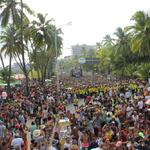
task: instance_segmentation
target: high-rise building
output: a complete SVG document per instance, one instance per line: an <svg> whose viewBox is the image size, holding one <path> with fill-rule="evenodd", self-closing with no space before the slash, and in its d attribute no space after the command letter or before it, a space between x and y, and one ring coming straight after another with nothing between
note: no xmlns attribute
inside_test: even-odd
<svg viewBox="0 0 150 150"><path fill-rule="evenodd" d="M81 45L73 45L72 48L72 55L75 56L80 56L82 54L82 50L88 51L91 50L95 49L96 46L94 45L88 45L85 44Z"/></svg>

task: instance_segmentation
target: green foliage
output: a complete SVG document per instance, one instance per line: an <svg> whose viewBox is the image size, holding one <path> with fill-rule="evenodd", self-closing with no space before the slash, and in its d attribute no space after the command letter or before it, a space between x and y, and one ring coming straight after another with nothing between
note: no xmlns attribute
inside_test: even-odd
<svg viewBox="0 0 150 150"><path fill-rule="evenodd" d="M109 70L113 71L111 73L118 77L124 77L135 78L135 77L147 79L149 75L150 65L150 18L149 14L145 13L142 11L138 11L132 16L131 20L133 21L133 25L129 26L124 29L120 28L117 28L116 32L114 33L115 37L115 39L113 39L108 35L105 36L103 41L98 45L98 55L101 61L101 70L104 70L107 74L109 73L108 69Z"/></svg>
<svg viewBox="0 0 150 150"><path fill-rule="evenodd" d="M29 52L29 56L31 64L32 62L32 67L40 74L43 81L44 83L47 72L49 75L49 71L52 70L54 59L56 59L56 53L58 58L59 57L61 53L62 43L62 39L60 35L62 34L62 33L61 29L57 29L56 26L51 23L53 20L54 19L48 20L46 19L47 15L37 14L37 20L35 20L31 22L31 26L26 32L26 38L29 42L31 46L31 50ZM56 44L57 46L57 53L56 50Z"/></svg>
<svg viewBox="0 0 150 150"><path fill-rule="evenodd" d="M4 83L7 82L9 74L9 67L8 66L4 68L6 69L4 69L0 70L0 76L2 80Z"/></svg>
<svg viewBox="0 0 150 150"><path fill-rule="evenodd" d="M0 13L1 25L2 27L6 27L9 23L12 23L18 27L20 26L21 20L21 3L16 0L1 0L0 2L0 6L2 10L1 15ZM30 14L34 13L33 12L25 3L23 3L23 7L26 11L27 12ZM23 13L23 17L27 19L28 19L25 13Z"/></svg>
<svg viewBox="0 0 150 150"><path fill-rule="evenodd" d="M150 63L142 63L142 64L138 66L136 71L134 73L137 77L147 79L149 78L150 67Z"/></svg>

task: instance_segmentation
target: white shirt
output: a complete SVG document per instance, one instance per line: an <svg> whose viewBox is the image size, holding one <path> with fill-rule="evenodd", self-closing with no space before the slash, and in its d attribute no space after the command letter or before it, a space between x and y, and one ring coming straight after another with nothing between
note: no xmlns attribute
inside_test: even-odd
<svg viewBox="0 0 150 150"><path fill-rule="evenodd" d="M120 93L120 97L124 97L124 94L122 93Z"/></svg>
<svg viewBox="0 0 150 150"><path fill-rule="evenodd" d="M127 117L130 117L134 109L133 107L128 106L126 110L127 112Z"/></svg>
<svg viewBox="0 0 150 150"><path fill-rule="evenodd" d="M150 87L147 87L148 92L150 92Z"/></svg>
<svg viewBox="0 0 150 150"><path fill-rule="evenodd" d="M138 107L139 109L143 109L144 104L143 101L139 101L138 103Z"/></svg>
<svg viewBox="0 0 150 150"><path fill-rule="evenodd" d="M6 127L4 125L0 125L0 138L4 138L5 137L5 133Z"/></svg>
<svg viewBox="0 0 150 150"><path fill-rule="evenodd" d="M137 122L139 118L139 116L137 115L132 115L132 120L133 118L134 122Z"/></svg>
<svg viewBox="0 0 150 150"><path fill-rule="evenodd" d="M125 98L130 98L132 94L131 91L127 91L125 94Z"/></svg>
<svg viewBox="0 0 150 150"><path fill-rule="evenodd" d="M71 144L69 143L65 143L64 146L64 148L66 148L70 149L71 148Z"/></svg>
<svg viewBox="0 0 150 150"><path fill-rule="evenodd" d="M47 118L48 113L47 110L44 109L43 111L44 115L44 118Z"/></svg>
<svg viewBox="0 0 150 150"><path fill-rule="evenodd" d="M113 92L111 88L109 91L109 96L112 97Z"/></svg>
<svg viewBox="0 0 150 150"><path fill-rule="evenodd" d="M145 96L146 101L148 99L150 99L150 95L149 95Z"/></svg>
<svg viewBox="0 0 150 150"><path fill-rule="evenodd" d="M55 147L51 146L49 150L57 150Z"/></svg>
<svg viewBox="0 0 150 150"><path fill-rule="evenodd" d="M11 143L11 147L12 146L15 148L19 147L20 150L21 150L21 146L25 143L24 142L22 138L14 138Z"/></svg>
<svg viewBox="0 0 150 150"><path fill-rule="evenodd" d="M49 103L54 102L55 102L55 99L51 96L47 96L47 100Z"/></svg>

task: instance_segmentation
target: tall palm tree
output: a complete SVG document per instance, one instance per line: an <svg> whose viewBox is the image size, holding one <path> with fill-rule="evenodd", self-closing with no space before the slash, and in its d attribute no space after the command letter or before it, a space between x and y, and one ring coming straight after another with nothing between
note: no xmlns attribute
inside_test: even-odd
<svg viewBox="0 0 150 150"><path fill-rule="evenodd" d="M24 7L23 0L20 0L21 15L20 26L21 31L20 29L21 41L21 48L22 60L23 68L23 72L25 76L26 82L25 81L26 90L26 94L28 97L29 93L28 79L28 75L26 67L25 58L24 44L23 41L23 26L24 12Z"/></svg>
<svg viewBox="0 0 150 150"><path fill-rule="evenodd" d="M32 10L24 3L23 4L22 0L20 2L16 0L0 0L0 6L2 9L2 11L0 15L1 22L1 26L4 27L5 27L10 23L12 23L14 27L15 27L19 28L21 24L20 33L21 31L21 38L20 36L22 43L22 55L23 71L26 78L26 84L27 90L27 94L29 94L28 85L27 73L26 69L24 53L26 52L24 52L23 41L23 19L25 18L27 21L28 19L26 15L23 11L24 8L29 14L32 14Z"/></svg>
<svg viewBox="0 0 150 150"><path fill-rule="evenodd" d="M115 42L116 40L116 45L115 43L116 47L116 52L118 53L121 52L119 53L123 53L127 54L126 51L129 47L128 42L128 37L124 30L121 28L119 27L115 30L117 31L113 34L116 36Z"/></svg>
<svg viewBox="0 0 150 150"><path fill-rule="evenodd" d="M2 10L1 14L0 15L1 25L2 27L6 27L9 23L11 23L19 27L20 23L21 15L20 11L21 13L21 2L19 2L16 0L0 0L0 6ZM24 3L22 3L23 8L30 14L32 14L32 10ZM27 17L25 13L23 13L23 15L27 20Z"/></svg>
<svg viewBox="0 0 150 150"><path fill-rule="evenodd" d="M2 31L0 38L0 40L2 44L1 53L4 53L6 57L7 55L9 58L9 72L8 77L7 84L8 90L7 88L8 95L10 92L10 88L11 72L12 58L16 53L20 53L20 50L21 46L20 41L16 32L16 29L11 25L7 27L6 30Z"/></svg>
<svg viewBox="0 0 150 150"><path fill-rule="evenodd" d="M133 59L131 59L133 55L132 54L132 50L131 52L129 41L129 37L122 28L118 27L120 28L117 28L115 33L113 34L116 36L114 48L113 47L114 51L113 49L114 52L112 56L112 63L113 63L115 68L118 70L122 71L122 75L124 74L124 70L127 64L131 63L131 60Z"/></svg>
<svg viewBox="0 0 150 150"><path fill-rule="evenodd" d="M61 53L62 39L60 36L62 33L61 29L56 29L56 26L52 24L51 23L52 19L50 20L48 20L46 19L47 15L43 16L42 14L37 14L38 21L33 21L32 24L33 24L32 28L32 32L34 44L36 48L35 47L33 54L34 52L34 63L37 64L37 53L40 54L41 50L44 53L46 53L48 57L45 58L46 62L45 62L43 67L42 68L41 72L43 83L45 78L45 77L47 69L50 59L53 59L51 58L56 57L55 40L55 36L56 34L57 42L57 50L58 57Z"/></svg>
<svg viewBox="0 0 150 150"><path fill-rule="evenodd" d="M114 39L112 39L112 38L108 33L103 39L102 41L103 45L110 46L114 45Z"/></svg>
<svg viewBox="0 0 150 150"><path fill-rule="evenodd" d="M141 56L145 57L150 55L150 16L149 14L142 11L138 11L132 16L131 20L134 21L134 24L130 26L126 27L126 31L130 33L128 34L131 34L132 38L131 43L131 48L133 52L136 52Z"/></svg>

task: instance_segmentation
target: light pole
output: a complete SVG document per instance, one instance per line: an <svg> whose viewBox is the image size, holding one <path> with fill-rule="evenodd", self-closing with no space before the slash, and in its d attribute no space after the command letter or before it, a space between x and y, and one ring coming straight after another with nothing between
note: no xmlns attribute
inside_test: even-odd
<svg viewBox="0 0 150 150"><path fill-rule="evenodd" d="M57 88L57 92L58 94L60 90L59 77L59 70L58 57L58 51L57 38L57 29L55 25L55 34L54 32L55 36L55 45L56 59L56 84ZM68 23L58 26L58 28L65 26L72 25L72 22L68 22Z"/></svg>

